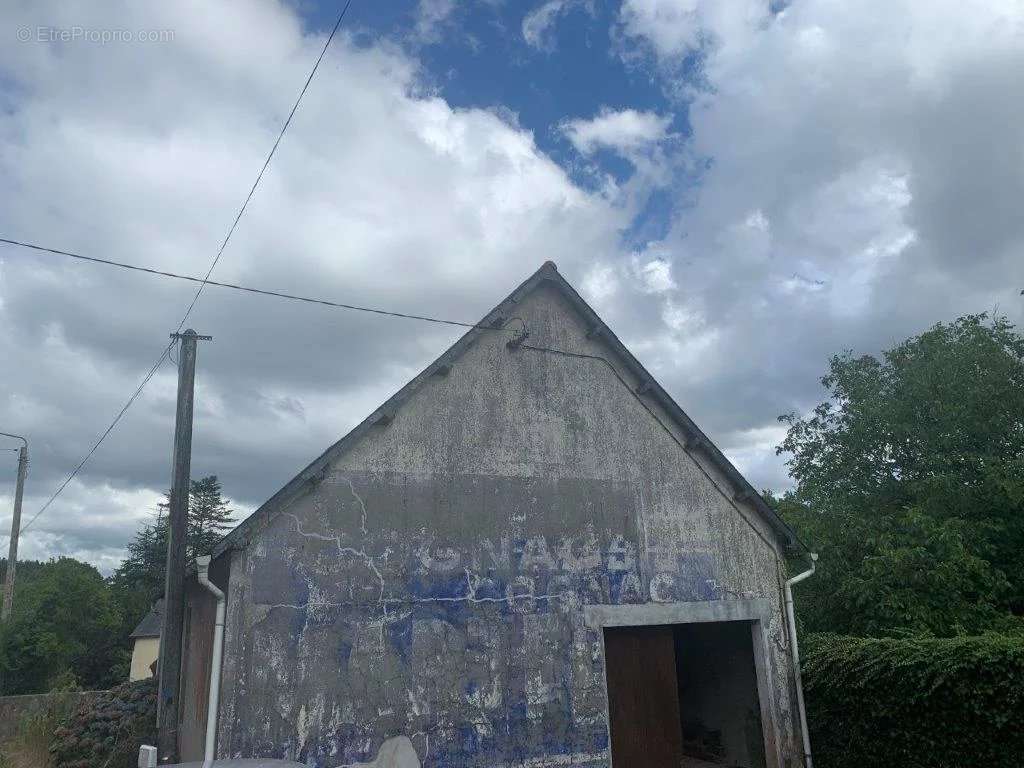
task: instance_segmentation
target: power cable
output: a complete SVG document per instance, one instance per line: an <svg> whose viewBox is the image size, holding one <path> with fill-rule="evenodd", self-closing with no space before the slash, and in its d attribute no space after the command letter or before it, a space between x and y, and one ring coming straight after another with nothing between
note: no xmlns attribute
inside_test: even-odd
<svg viewBox="0 0 1024 768"><path fill-rule="evenodd" d="M94 444L85 456L40 509L30 519L21 529L22 534L29 529L38 517L43 514L64 489L74 478L92 456L104 440L116 426L130 407L140 395L145 387L167 357L176 341L172 341L165 349L156 363L149 371L111 423Z"/></svg>
<svg viewBox="0 0 1024 768"><path fill-rule="evenodd" d="M215 268L256 190L266 170L293 118L316 72L351 5L352 0L347 0L295 102L243 203L233 221L205 276L187 308L177 328L178 333L183 328L200 297L210 276ZM135 401L167 356L174 342L168 345L121 410L83 459L44 505L22 529L22 533L49 507L81 469Z"/></svg>
<svg viewBox="0 0 1024 768"><path fill-rule="evenodd" d="M240 220L260 183L268 166L288 128L326 53L349 9L353 0L347 0L296 100L242 205L233 221L200 286L188 307L177 329L180 332L201 295L210 276L217 265Z"/></svg>
<svg viewBox="0 0 1024 768"><path fill-rule="evenodd" d="M500 330L490 326L483 326L478 324L394 311L303 296L273 290L261 289L186 275L99 258L4 238L0 238L0 243L11 245L133 271L164 277L219 287L255 294L332 307L400 318L461 327L491 330Z"/></svg>

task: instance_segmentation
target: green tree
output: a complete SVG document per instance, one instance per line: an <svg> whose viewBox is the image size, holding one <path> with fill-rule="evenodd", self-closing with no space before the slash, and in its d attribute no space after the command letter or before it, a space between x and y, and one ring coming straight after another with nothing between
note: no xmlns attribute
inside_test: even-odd
<svg viewBox="0 0 1024 768"><path fill-rule="evenodd" d="M163 589L163 574L165 566L167 539L167 520L165 515L160 514L154 523L143 526L128 545L126 558L114 573L112 581L122 587L141 590L149 593L151 598L155 598L159 590Z"/></svg>
<svg viewBox="0 0 1024 768"><path fill-rule="evenodd" d="M832 357L829 374L821 380L831 396L804 419L791 415L780 417L790 427L777 452L790 454L788 464L797 489L782 499L770 499L821 555L819 574L806 585L802 619L809 629L869 634L919 629L942 634L1004 626L1011 614L1024 614L1024 338L1004 319L973 315L935 326L876 357L845 354Z"/></svg>
<svg viewBox="0 0 1024 768"><path fill-rule="evenodd" d="M190 558L209 553L230 527L233 519L233 512L223 497L221 484L216 475L212 475L191 482L188 530L188 549Z"/></svg>
<svg viewBox="0 0 1024 768"><path fill-rule="evenodd" d="M167 537L167 519L161 508L154 522L143 526L128 545L126 557L109 579L110 588L121 608L123 623L120 634L127 646L129 634L151 608L153 603L164 589Z"/></svg>
<svg viewBox="0 0 1024 768"><path fill-rule="evenodd" d="M159 506L156 521L142 527L128 545L126 558L111 577L110 582L117 596L127 627L125 637L148 611L156 598L163 593L165 580L168 526L167 510L169 501L169 491ZM190 560L201 554L209 553L231 524L233 512L223 498L221 484L215 474L191 482L186 550Z"/></svg>
<svg viewBox="0 0 1024 768"><path fill-rule="evenodd" d="M4 693L12 694L45 691L58 682L72 679L83 688L103 688L113 684L124 667L125 651L118 634L122 624L120 610L104 579L93 566L70 558L60 558L47 563L35 573L33 578L19 584L11 618L0 629L0 667Z"/></svg>

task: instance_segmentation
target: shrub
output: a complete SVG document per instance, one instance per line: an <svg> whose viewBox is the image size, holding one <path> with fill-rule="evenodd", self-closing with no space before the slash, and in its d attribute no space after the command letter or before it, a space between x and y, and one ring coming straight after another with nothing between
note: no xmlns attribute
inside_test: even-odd
<svg viewBox="0 0 1024 768"><path fill-rule="evenodd" d="M1024 636L988 634L980 636L947 638L872 639L812 634L805 639L803 676L810 735L816 764L824 768L959 768L984 765L993 768L1018 768L1024 764Z"/></svg>
<svg viewBox="0 0 1024 768"><path fill-rule="evenodd" d="M55 768L134 768L137 764L138 746L143 743L155 743L156 709L156 680L152 678L146 680L122 684L82 704L56 731L50 750L53 756Z"/></svg>

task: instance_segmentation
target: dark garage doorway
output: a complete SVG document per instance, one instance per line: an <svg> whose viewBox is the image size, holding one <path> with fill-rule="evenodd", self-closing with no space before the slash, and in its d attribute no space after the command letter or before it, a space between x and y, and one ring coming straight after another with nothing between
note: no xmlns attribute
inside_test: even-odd
<svg viewBox="0 0 1024 768"><path fill-rule="evenodd" d="M613 765L617 768L698 768L706 765L751 768L765 768L764 740L750 621L732 621L671 625L605 628L604 633Z"/></svg>

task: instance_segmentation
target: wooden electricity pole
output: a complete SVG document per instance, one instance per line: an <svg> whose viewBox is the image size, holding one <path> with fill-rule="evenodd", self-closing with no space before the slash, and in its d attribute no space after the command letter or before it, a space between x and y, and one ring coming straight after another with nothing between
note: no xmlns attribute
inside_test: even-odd
<svg viewBox="0 0 1024 768"><path fill-rule="evenodd" d="M198 340L210 340L212 336L200 336L191 328L183 332L170 335L179 340L179 370L169 515L168 542L163 618L159 655L159 690L157 706L157 746L160 763L178 763L178 734L180 677L184 604L184 588L193 415L195 367Z"/></svg>
<svg viewBox="0 0 1024 768"><path fill-rule="evenodd" d="M23 436L0 432L0 435L21 440L24 444L19 450L17 477L7 564L2 605L0 609L0 621L6 621L9 617L12 609L18 551L23 493L28 461L28 442Z"/></svg>

